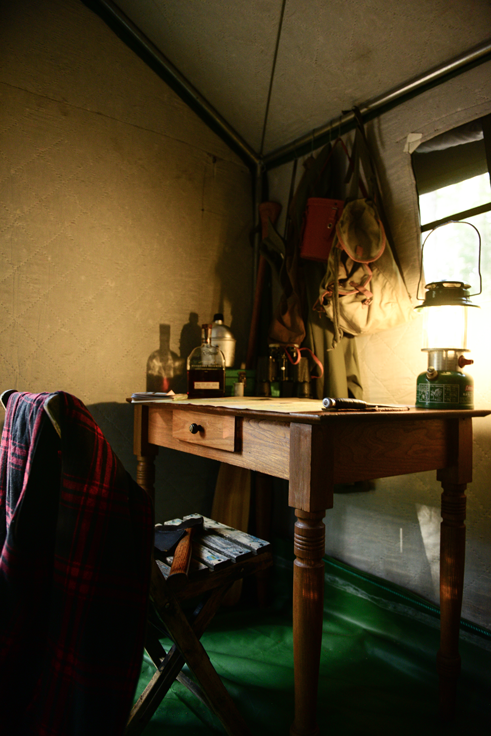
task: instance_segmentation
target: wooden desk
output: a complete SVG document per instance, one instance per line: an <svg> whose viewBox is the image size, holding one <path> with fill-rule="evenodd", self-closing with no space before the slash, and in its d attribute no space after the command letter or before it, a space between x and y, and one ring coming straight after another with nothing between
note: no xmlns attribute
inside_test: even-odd
<svg viewBox="0 0 491 736"><path fill-rule="evenodd" d="M440 713L445 718L450 718L454 710L457 679L460 669L458 643L464 572L466 484L472 480L472 418L488 415L488 411L438 411L416 410L392 412L321 412L320 401L273 399L219 399L135 405L134 451L138 458L137 481L153 494L154 472L153 459L160 446L198 455L289 480L289 505L293 507L297 518L294 536L293 623L295 683L295 711L291 736L312 736L318 733L316 713L323 607L325 531L323 520L326 510L333 507L333 486L337 484L435 470L442 485L441 565L440 572L441 633L437 664L440 681Z"/></svg>

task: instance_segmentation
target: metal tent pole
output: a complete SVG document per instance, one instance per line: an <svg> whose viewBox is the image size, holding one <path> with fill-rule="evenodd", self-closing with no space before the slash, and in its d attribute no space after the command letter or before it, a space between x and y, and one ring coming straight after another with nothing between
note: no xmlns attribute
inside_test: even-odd
<svg viewBox="0 0 491 736"><path fill-rule="evenodd" d="M431 70L359 106L360 113L365 120L373 119L392 108L444 81L466 71L471 68L491 59L491 41L486 41L454 59ZM263 162L266 169L275 168L326 143L333 131L338 129L341 134L353 129L356 123L354 113L350 110L338 118L315 130L304 135L264 156Z"/></svg>

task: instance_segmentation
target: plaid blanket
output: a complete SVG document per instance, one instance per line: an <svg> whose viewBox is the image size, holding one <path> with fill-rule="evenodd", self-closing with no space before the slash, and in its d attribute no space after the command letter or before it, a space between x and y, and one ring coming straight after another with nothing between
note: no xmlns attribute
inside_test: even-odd
<svg viewBox="0 0 491 736"><path fill-rule="evenodd" d="M133 481L118 460L85 406L77 398L59 391L61 440L43 408L51 394L14 393L9 398L1 444L0 483L0 731L5 736L109 736L123 734L140 672L143 650L153 536L153 511L147 494Z"/></svg>

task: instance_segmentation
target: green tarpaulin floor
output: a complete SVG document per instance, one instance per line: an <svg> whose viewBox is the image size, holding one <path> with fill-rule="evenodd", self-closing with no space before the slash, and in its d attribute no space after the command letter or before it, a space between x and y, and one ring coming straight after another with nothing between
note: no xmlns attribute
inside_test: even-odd
<svg viewBox="0 0 491 736"><path fill-rule="evenodd" d="M379 736L392 735L447 736L491 733L491 635L465 624L461 631L460 647L462 670L459 682L458 713L454 723L442 725L437 715L438 687L435 659L439 644L439 615L432 605L380 579L369 578L343 564L326 558L324 617L318 704L318 722L321 734ZM293 671L291 601L291 562L279 557L273 571L274 603L267 609L240 606L219 613L202 640L214 665L245 718L253 736L288 736L293 714ZM218 720L182 685L175 683L144 731L145 736L174 736L224 733ZM154 671L152 664L145 657L137 693L141 693Z"/></svg>

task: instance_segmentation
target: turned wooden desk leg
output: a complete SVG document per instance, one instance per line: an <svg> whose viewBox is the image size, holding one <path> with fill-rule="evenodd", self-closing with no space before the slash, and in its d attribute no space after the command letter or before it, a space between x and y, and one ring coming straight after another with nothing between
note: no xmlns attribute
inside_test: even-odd
<svg viewBox="0 0 491 736"><path fill-rule="evenodd" d="M155 491L154 490L155 472L154 455L147 456L145 455L137 455L137 460L136 481L149 495L153 500Z"/></svg>
<svg viewBox="0 0 491 736"><path fill-rule="evenodd" d="M442 482L443 491L441 501L442 514L440 560L440 600L441 612L440 635L440 649L437 656L437 668L440 679L440 716L447 721L454 716L455 709L457 682L460 671L460 657L458 649L460 620L462 604L465 557L465 544L466 484L454 484Z"/></svg>
<svg viewBox="0 0 491 736"><path fill-rule="evenodd" d="M457 682L460 671L460 658L458 649L460 620L462 604L465 556L465 531L466 499L465 492L467 485L472 479L472 419L467 417L451 421L448 426L452 465L438 471L437 476L442 485L441 510L442 515L440 553L440 606L441 610L440 633L440 649L437 656L437 666L440 682L440 695L439 702L440 716L445 720L451 719L455 713Z"/></svg>
<svg viewBox="0 0 491 736"><path fill-rule="evenodd" d="M154 488L155 472L155 466L154 461L158 451L158 447L148 442L148 429L149 413L148 406L138 404L134 404L134 427L133 450L137 460L136 481L149 495L153 503L155 500L155 492Z"/></svg>
<svg viewBox="0 0 491 736"><path fill-rule="evenodd" d="M324 580L324 571L325 529L323 521L324 512L307 512L296 509L297 520L295 525L294 542L294 550L296 557L294 564L293 597L293 622L295 685L295 719L290 731L291 736L313 736L320 732L316 722L317 699L322 633Z"/></svg>
<svg viewBox="0 0 491 736"><path fill-rule="evenodd" d="M258 472L255 475L255 534L261 539L271 541L272 531L273 499L273 478L271 476ZM269 569L256 573L258 603L260 607L265 607L269 603L272 592L271 579L271 567Z"/></svg>

